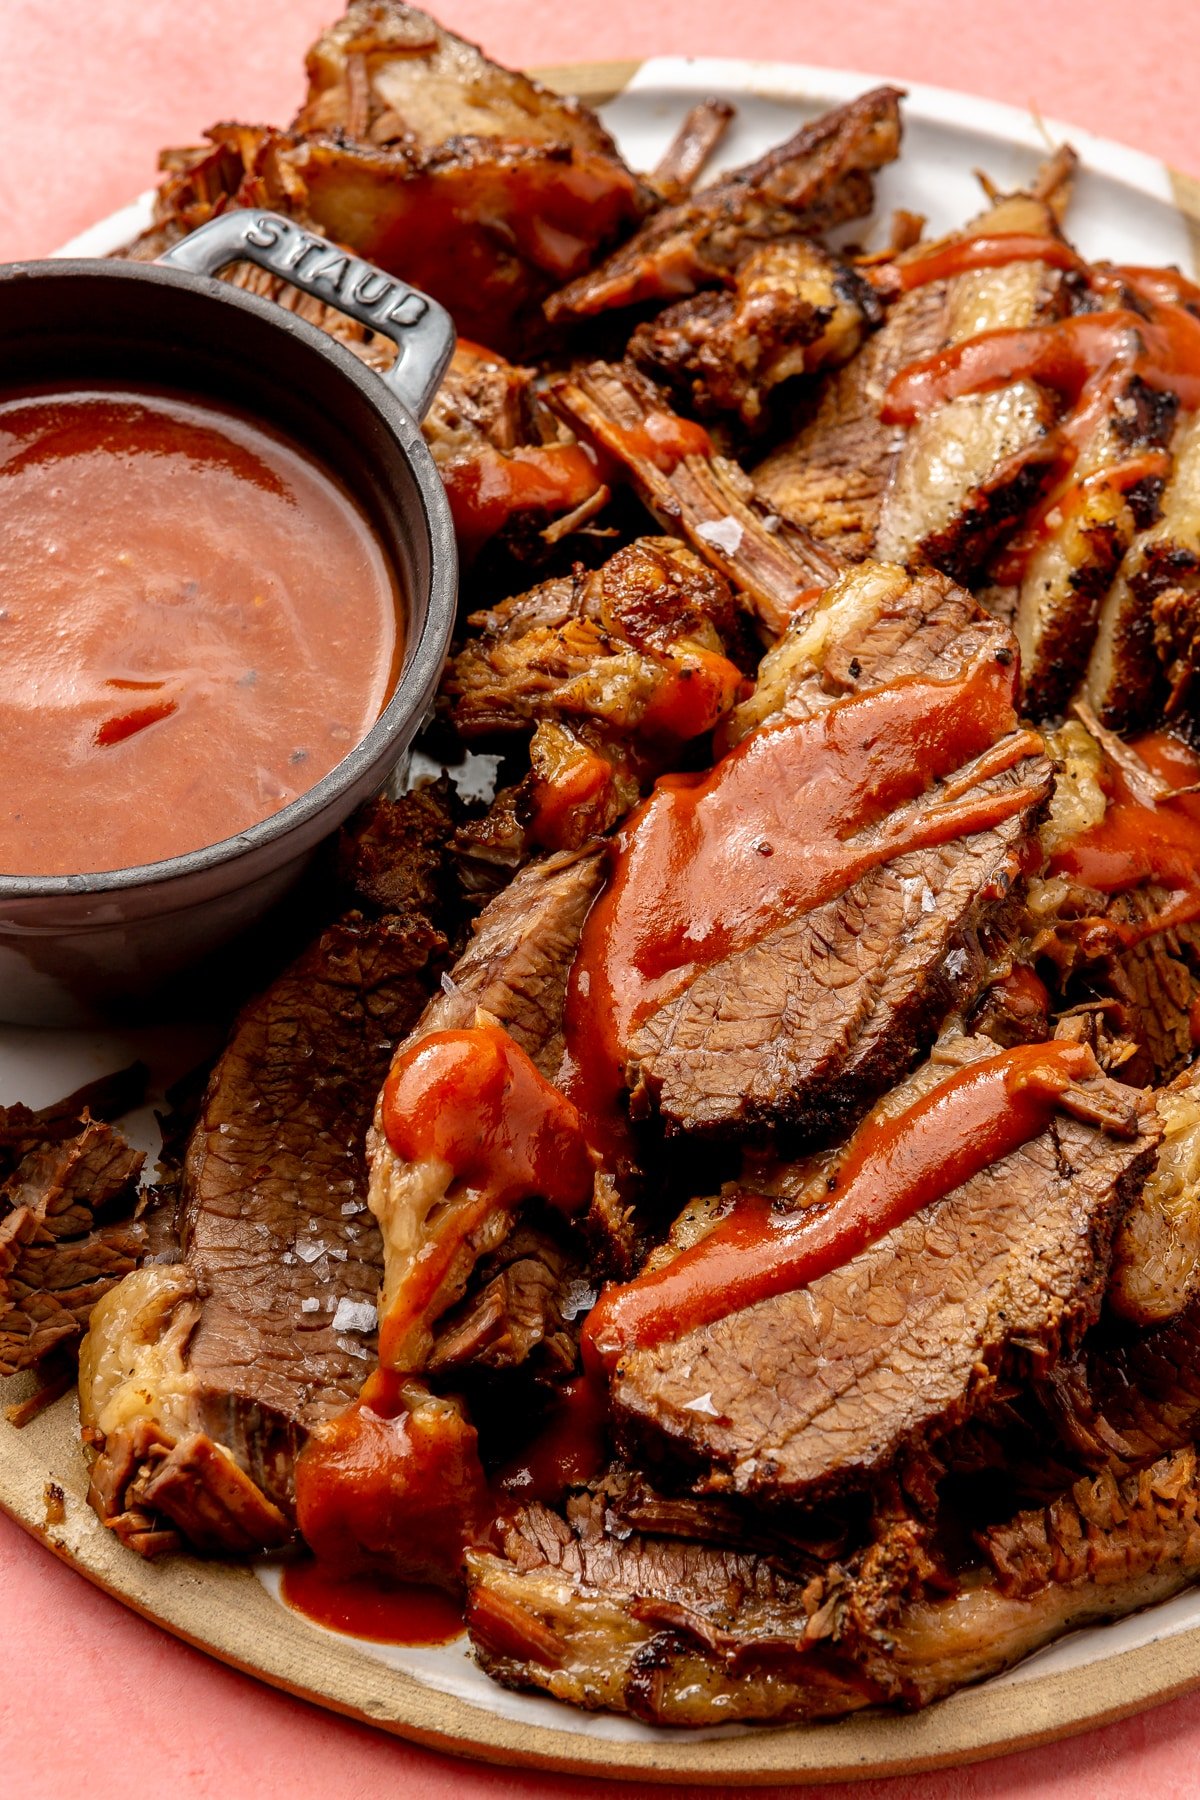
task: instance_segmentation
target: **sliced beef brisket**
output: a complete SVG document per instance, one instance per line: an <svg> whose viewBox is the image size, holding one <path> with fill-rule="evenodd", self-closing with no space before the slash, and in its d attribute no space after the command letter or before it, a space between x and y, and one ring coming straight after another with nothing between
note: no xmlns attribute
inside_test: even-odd
<svg viewBox="0 0 1200 1800"><path fill-rule="evenodd" d="M899 92L883 86L821 116L755 162L735 170L683 200L656 213L615 253L546 301L546 314L556 324L647 301L673 299L731 282L742 264L763 242L819 231L870 211L873 173L898 155L900 140Z"/></svg>
<svg viewBox="0 0 1200 1800"><path fill-rule="evenodd" d="M1128 1613L1179 1591L1200 1576L1200 1469L1190 1447L1133 1476L1084 1478L1040 1508L982 1534L974 1564L955 1579L931 1555L927 1539L905 1520L893 1521L863 1552L818 1574L743 1551L635 1533L609 1510L604 1493L578 1495L563 1516L532 1506L514 1521L499 1552L468 1553L468 1624L479 1661L502 1684L536 1690L589 1709L604 1708L661 1725L710 1725L716 1721L816 1721L883 1704L912 1709L1010 1666L1067 1630Z"/></svg>
<svg viewBox="0 0 1200 1800"><path fill-rule="evenodd" d="M894 854L815 907L783 920L753 942L699 969L682 989L639 1021L625 1047L631 1084L651 1099L669 1130L718 1135L776 1126L826 1141L908 1068L953 1006L968 1000L1017 926L1022 851L1048 799L1052 772L1035 739L1014 734L1009 765L992 774L988 753L846 842L885 842L936 809L945 795L1002 798L1009 816L993 826L969 828L949 842ZM842 701L917 676L948 683L991 660L1007 665L1016 657L1010 634L946 579L928 572L915 578L892 566L866 564L842 577L813 610L799 617L764 661L756 694L732 716L729 734L742 742L751 728L814 717Z"/></svg>
<svg viewBox="0 0 1200 1800"><path fill-rule="evenodd" d="M870 284L811 240L798 238L764 245L749 255L738 270L733 291L705 292L671 306L635 330L627 351L632 360L682 393L687 408L702 417L729 411L751 429L763 424L770 395L780 383L848 362L883 314Z"/></svg>
<svg viewBox="0 0 1200 1800"><path fill-rule="evenodd" d="M1160 1128L1150 1097L1097 1076L1082 1109L1100 1116L1110 1107L1123 1135L1113 1136L1081 1117L1057 1116L1045 1131L874 1241L853 1259L797 1290L768 1299L655 1346L625 1350L611 1378L611 1396L620 1439L632 1453L714 1489L809 1501L859 1484L903 1455L913 1455L986 1404L1005 1381L1047 1374L1096 1319L1104 1296L1113 1232L1152 1162ZM883 1101L873 1118L892 1118L947 1078L945 1063L930 1062ZM811 1204L822 1196L835 1159L820 1159L795 1171L792 1204ZM990 1039L954 1040L955 1057L963 1063L996 1055Z"/></svg>
<svg viewBox="0 0 1200 1800"><path fill-rule="evenodd" d="M136 1279L158 1282L152 1296L128 1286L115 1290L91 1332L81 1375L81 1398L96 1463L92 1493L108 1523L137 1518L130 1537L160 1548L146 1510L161 1512L201 1547L246 1548L247 1520L267 1521L274 1542L291 1512L293 1460L311 1428L353 1399L370 1365L382 1247L366 1203L365 1134L393 1045L423 1005L446 942L428 920L452 823L443 802L431 791L378 807L364 818L350 863L368 907L373 898L390 910L351 911L335 922L241 1015L213 1075L188 1148L183 1183L183 1262L144 1270ZM124 1378L128 1342L140 1345L142 1377ZM213 1480L176 1479L182 1458L190 1470L207 1467ZM130 1431L147 1450L131 1457Z"/></svg>
<svg viewBox="0 0 1200 1800"><path fill-rule="evenodd" d="M1030 382L1012 383L1002 391L934 408L908 431L880 419L881 403L891 381L907 366L983 330L1032 324L1053 316L1061 301L1061 274L1038 262L1013 262L1001 268L968 272L917 286L894 302L883 325L854 359L828 379L814 410L791 440L774 449L752 473L757 489L783 516L850 561L872 554L901 561L923 557L962 580L981 564L996 541L1015 526L1052 476L1052 465L1041 439L1054 414L1053 401ZM1055 235L1055 195L1032 194L1003 198L957 236L1017 234ZM897 258L897 268L930 252L921 244Z"/></svg>
<svg viewBox="0 0 1200 1800"><path fill-rule="evenodd" d="M429 1033L473 1028L480 1018L500 1024L549 1081L557 1076L564 1053L563 1016L568 978L584 921L604 879L604 855L599 846L558 854L529 865L486 908L476 921L474 938L397 1052L402 1055ZM502 1246L516 1219L511 1209L497 1206L475 1220L473 1194L454 1183L453 1170L437 1158L409 1163L397 1155L385 1137L378 1105L368 1143L371 1207L382 1229L384 1254L383 1315L413 1312L401 1345L393 1347L389 1362L409 1373L425 1368L433 1351L433 1324L462 1299L476 1263ZM424 1271L432 1264L441 1271L431 1288ZM460 1219L474 1219L460 1236Z"/></svg>
<svg viewBox="0 0 1200 1800"><path fill-rule="evenodd" d="M146 1249L146 1230L139 1217L138 1182L144 1160L111 1125L87 1119L75 1135L29 1148L0 1190L0 1376L31 1366L58 1346L73 1347L84 1334L95 1302L136 1266Z"/></svg>

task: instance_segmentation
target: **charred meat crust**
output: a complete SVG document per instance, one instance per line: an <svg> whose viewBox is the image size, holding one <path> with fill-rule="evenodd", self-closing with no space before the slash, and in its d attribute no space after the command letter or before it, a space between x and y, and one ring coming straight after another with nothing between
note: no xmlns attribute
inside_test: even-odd
<svg viewBox="0 0 1200 1800"><path fill-rule="evenodd" d="M507 1686L536 1689L579 1706L629 1713L655 1725L709 1725L715 1720L816 1721L883 1704L911 1709L1006 1668L1065 1631L1133 1610L1176 1593L1200 1574L1200 1470L1190 1447L1135 1476L1082 1478L1053 1501L983 1535L976 1565L957 1581L948 1579L919 1530L904 1520L893 1521L862 1553L807 1580L760 1557L637 1534L608 1516L603 1493L570 1502L565 1519L538 1507L522 1513L505 1538L502 1554L474 1550L468 1557L468 1622L477 1655L488 1673Z"/></svg>
<svg viewBox="0 0 1200 1800"><path fill-rule="evenodd" d="M824 115L755 162L733 172L676 205L662 209L607 260L549 298L545 313L556 324L649 299L678 298L728 281L748 254L765 240L820 231L868 212L872 196L871 174L898 155L900 139L899 92L885 86Z"/></svg>

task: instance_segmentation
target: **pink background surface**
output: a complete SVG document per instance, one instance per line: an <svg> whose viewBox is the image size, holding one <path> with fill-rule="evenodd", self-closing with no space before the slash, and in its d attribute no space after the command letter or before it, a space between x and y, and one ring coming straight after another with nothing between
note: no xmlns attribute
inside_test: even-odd
<svg viewBox="0 0 1200 1800"><path fill-rule="evenodd" d="M7 1800L126 1800L133 1791L201 1800L323 1795L335 1800L571 1794L581 1800L646 1790L483 1768L432 1755L274 1693L184 1647L91 1588L0 1517L0 1791ZM610 0L566 6L543 0L442 0L441 17L509 62L557 62L683 53L769 57L854 67L893 77L957 87L1048 113L1131 143L1200 176L1196 107L1200 83L1200 41L1180 0L947 0L839 0L810 8L779 0ZM299 101L303 50L340 4L336 0L0 0L0 260L40 255L150 185L159 146L190 141L221 117L283 123ZM897 1800L989 1800L1050 1795L1066 1800L1148 1792L1158 1800L1183 1800L1200 1792L1200 1695L1077 1740L966 1770L824 1791Z"/></svg>

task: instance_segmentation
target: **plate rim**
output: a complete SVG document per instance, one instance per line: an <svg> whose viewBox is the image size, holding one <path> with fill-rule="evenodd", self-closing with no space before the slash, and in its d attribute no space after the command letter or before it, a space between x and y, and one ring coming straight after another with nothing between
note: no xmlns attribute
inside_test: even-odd
<svg viewBox="0 0 1200 1800"><path fill-rule="evenodd" d="M750 1727L718 1736L660 1731L651 1739L620 1741L506 1717L362 1654L355 1645L288 1615L247 1566L183 1556L145 1564L101 1526L88 1506L74 1395L66 1395L20 1431L0 1434L0 1509L103 1592L199 1650L271 1686L433 1749L490 1763L653 1783L769 1785L887 1777L982 1761L1067 1738L1162 1704L1200 1685L1200 1624L1078 1666L1002 1686L987 1682L960 1690L921 1713L858 1715L830 1724ZM842 98L888 78L833 66L723 58L654 57L650 59L559 64L531 71L549 87L599 105L617 98L641 77L638 91L697 97L711 90L785 100ZM1032 147L1069 135L1089 168L1175 207L1187 224L1193 259L1200 270L1200 182L1142 151L1057 120L959 90L899 81L911 115ZM63 245L55 254L98 254L88 241L137 228L154 191L150 189ZM68 1495L65 1524L46 1525L44 1495L47 1473Z"/></svg>

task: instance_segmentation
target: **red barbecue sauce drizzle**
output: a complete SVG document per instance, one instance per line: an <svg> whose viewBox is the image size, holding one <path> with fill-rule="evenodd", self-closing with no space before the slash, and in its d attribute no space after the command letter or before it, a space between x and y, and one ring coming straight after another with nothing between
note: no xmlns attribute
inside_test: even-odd
<svg viewBox="0 0 1200 1800"><path fill-rule="evenodd" d="M1152 452L1098 472L1084 481L1071 479L1080 452L1123 383L1134 374L1154 390L1174 392L1188 411L1200 406L1200 320L1190 308L1200 302L1200 290L1176 272L1116 266L1091 271L1091 284L1098 293L1131 291L1141 303L1144 314L1122 305L1112 310L1074 315L1046 325L984 332L900 370L887 389L881 409L883 421L910 425L927 412L964 395L981 393L1018 380L1033 380L1059 393L1068 410L1044 444L1052 453L1046 468L1058 471L1054 486L1036 516L1002 556L994 572L999 581L1020 581L1042 535L1059 528L1068 513L1085 505L1095 485L1108 485L1123 494L1142 480L1160 478L1167 472L1167 459ZM999 248L1004 239L974 241ZM968 252L971 240L955 248Z"/></svg>
<svg viewBox="0 0 1200 1800"><path fill-rule="evenodd" d="M379 1369L367 1381L358 1400L313 1436L297 1463L297 1523L316 1560L291 1565L282 1578L287 1604L327 1627L374 1640L415 1645L447 1642L462 1631L461 1574L464 1549L494 1541L508 1513L535 1500L555 1504L568 1486L587 1481L600 1472L607 1458L607 1396L601 1387L582 1376L566 1384L534 1438L488 1482L479 1461L475 1430L456 1408L406 1402L404 1377ZM412 1580L398 1580L394 1572L398 1560Z"/></svg>
<svg viewBox="0 0 1200 1800"><path fill-rule="evenodd" d="M845 1263L914 1214L1043 1132L1065 1087L1096 1070L1089 1047L1077 1042L1020 1046L957 1071L895 1118L870 1117L853 1137L836 1174L837 1185L827 1205L781 1215L764 1196L746 1194L708 1236L666 1264L624 1285L607 1287L587 1320L583 1340L585 1360L591 1368L611 1369L623 1352L677 1339L691 1330L776 1295L802 1288Z"/></svg>
<svg viewBox="0 0 1200 1800"><path fill-rule="evenodd" d="M1009 233L977 236L929 246L906 258L868 270L869 278L880 292L890 296L907 293L936 281L949 280L961 274L1004 266L1015 261L1040 262L1061 270L1084 270L1087 265L1065 241L1041 234Z"/></svg>
<svg viewBox="0 0 1200 1800"><path fill-rule="evenodd" d="M461 454L440 467L457 535L465 555L473 556L516 515L535 511L558 517L573 511L598 492L604 482L597 461L582 445L565 443L536 446L519 446L504 452L488 444Z"/></svg>
<svg viewBox="0 0 1200 1800"><path fill-rule="evenodd" d="M1093 281L1099 288L1128 287L1143 299L1154 300L1191 308L1200 307L1200 286L1174 268L1160 268L1131 265L1108 267L1101 265L1093 274Z"/></svg>
<svg viewBox="0 0 1200 1800"><path fill-rule="evenodd" d="M1172 897L1153 918L1135 925L1106 920L1104 928L1125 946L1200 918L1200 795L1185 794L1149 806L1138 800L1121 768L1110 764L1111 801L1101 822L1069 843L1052 858L1049 871L1105 893L1116 894L1150 883L1169 889ZM1155 732L1131 742L1130 747L1153 772L1175 788L1200 783L1200 756L1167 732Z"/></svg>
<svg viewBox="0 0 1200 1800"><path fill-rule="evenodd" d="M592 1192L593 1167L576 1107L546 1079L512 1037L498 1025L431 1033L406 1047L394 1061L384 1087L381 1108L383 1131L397 1156L408 1163L436 1159L451 1165L454 1185L471 1193L475 1205L456 1211L453 1226L435 1235L417 1258L380 1327L380 1358L386 1367L445 1276L454 1256L473 1227L491 1212L536 1195L570 1214L584 1205Z"/></svg>
<svg viewBox="0 0 1200 1800"><path fill-rule="evenodd" d="M1200 407L1200 319L1182 307L1147 295L1143 295L1148 317L1124 308L1072 316L1047 325L986 331L900 370L888 387L881 410L884 421L910 425L923 414L962 395L980 393L1021 379L1032 379L1058 392L1081 418L1068 422L1067 435L1078 442L1082 416L1090 418L1106 377L1119 370L1138 374L1151 388L1177 393L1185 409Z"/></svg>
<svg viewBox="0 0 1200 1800"><path fill-rule="evenodd" d="M686 986L698 970L758 941L782 921L838 895L871 868L915 847L941 843L996 824L1026 803L1017 789L973 798L949 784L917 818L874 834L868 828L1008 737L997 753L996 771L1041 747L1035 734L1015 732L1016 667L986 658L955 682L913 678L838 703L809 720L772 723L749 735L707 773L665 775L615 838L613 874L589 914L569 982L565 1016L566 1055L559 1083L575 1103L594 1149L618 1164L628 1147L620 1103L627 1046L638 1024Z"/></svg>

